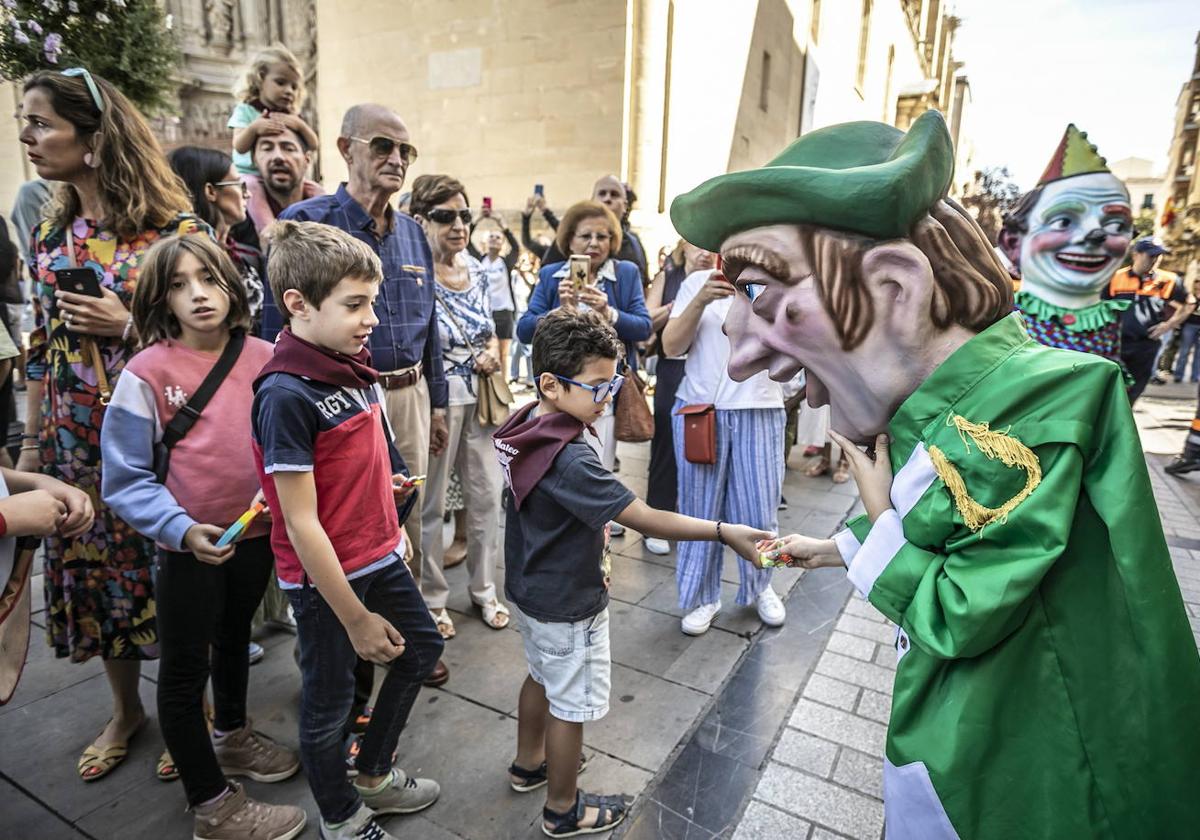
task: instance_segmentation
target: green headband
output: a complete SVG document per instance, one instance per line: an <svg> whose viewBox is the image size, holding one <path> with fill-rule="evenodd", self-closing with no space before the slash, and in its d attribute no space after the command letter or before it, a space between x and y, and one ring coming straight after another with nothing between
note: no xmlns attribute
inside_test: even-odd
<svg viewBox="0 0 1200 840"><path fill-rule="evenodd" d="M884 123L865 121L838 124L814 131L795 140L776 158L761 168L731 173L713 178L673 200L669 216L681 237L695 245L715 252L730 235L753 228L778 224L811 224L886 239L907 237L913 224L947 193L952 181L955 151L942 114L930 110L915 120L906 134Z"/></svg>

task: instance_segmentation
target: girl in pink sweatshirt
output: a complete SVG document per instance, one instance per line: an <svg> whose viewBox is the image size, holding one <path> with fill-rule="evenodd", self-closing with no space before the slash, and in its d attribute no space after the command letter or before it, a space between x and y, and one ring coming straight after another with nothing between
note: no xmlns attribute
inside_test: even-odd
<svg viewBox="0 0 1200 840"><path fill-rule="evenodd" d="M251 446L250 413L253 381L272 354L271 344L245 335L250 313L237 271L222 247L204 235L160 239L145 255L131 309L137 333L145 348L128 363L117 383L102 426L101 445L104 459L103 498L120 517L157 544L156 599L161 658L157 701L162 733L180 774L196 824L196 838L221 837L236 824L261 821L272 840L292 838L304 828L304 810L255 802L226 776L243 775L259 781L280 781L299 769L297 754L251 729L246 712L249 628L273 567L267 524L260 515L234 545L216 546L223 532L260 497ZM169 468L162 483L155 476L155 453L172 418L185 407L230 343L241 346L238 358L190 429L169 452ZM214 729L210 736L203 711L203 693L210 675L213 683Z"/></svg>

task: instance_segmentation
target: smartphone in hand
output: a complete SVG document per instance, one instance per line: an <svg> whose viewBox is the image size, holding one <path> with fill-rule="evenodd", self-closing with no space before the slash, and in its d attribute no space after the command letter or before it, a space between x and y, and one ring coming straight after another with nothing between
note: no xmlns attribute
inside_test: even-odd
<svg viewBox="0 0 1200 840"><path fill-rule="evenodd" d="M569 275L572 281L574 290L577 294L588 285L588 276L590 264L590 258L586 255L582 255L572 254L569 259Z"/></svg>
<svg viewBox="0 0 1200 840"><path fill-rule="evenodd" d="M103 297L99 277L94 269L87 267L76 267L59 269L54 272L56 286L63 291L98 298Z"/></svg>

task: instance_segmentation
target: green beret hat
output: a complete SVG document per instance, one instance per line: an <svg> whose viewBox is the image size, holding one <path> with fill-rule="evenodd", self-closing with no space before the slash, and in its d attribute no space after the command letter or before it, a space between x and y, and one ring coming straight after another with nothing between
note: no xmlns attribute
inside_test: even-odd
<svg viewBox="0 0 1200 840"><path fill-rule="evenodd" d="M679 235L692 244L715 252L730 235L757 227L778 224L810 224L886 239L906 237L914 223L948 192L953 176L954 148L942 114L929 110L914 121L907 133L881 122L863 121L838 124L807 133L790 144L781 154L761 168L730 173L710 179L672 201L670 216Z"/></svg>

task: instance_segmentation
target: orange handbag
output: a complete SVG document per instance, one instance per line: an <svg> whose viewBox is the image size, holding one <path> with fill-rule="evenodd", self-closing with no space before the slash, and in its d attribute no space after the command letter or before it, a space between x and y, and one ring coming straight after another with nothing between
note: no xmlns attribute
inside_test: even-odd
<svg viewBox="0 0 1200 840"><path fill-rule="evenodd" d="M683 417L684 447L684 454L687 461L698 464L716 464L716 456L715 406L711 404L694 404L680 407L676 413Z"/></svg>

